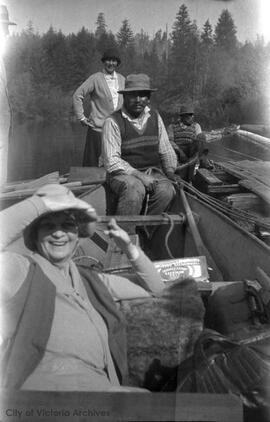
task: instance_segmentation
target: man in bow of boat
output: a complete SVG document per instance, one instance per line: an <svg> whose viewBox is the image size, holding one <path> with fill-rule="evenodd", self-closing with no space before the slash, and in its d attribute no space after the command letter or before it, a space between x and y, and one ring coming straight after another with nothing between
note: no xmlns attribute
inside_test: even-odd
<svg viewBox="0 0 270 422"><path fill-rule="evenodd" d="M83 160L83 166L99 166L99 159L101 152L101 134L102 128L105 118L122 107L123 102L123 98L118 91L124 87L125 77L115 71L121 63L120 54L115 48L110 48L104 52L101 60L103 63L103 70L92 75L77 88L73 96L73 105L76 116L82 125L88 127ZM87 96L90 96L91 104L91 109L89 118L85 117L83 102Z"/></svg>
<svg viewBox="0 0 270 422"><path fill-rule="evenodd" d="M0 213L1 234L1 264L2 273L1 282L2 318L1 347L3 348L1 374L2 387L9 389L56 391L137 391L131 387L120 386L125 379L127 370L125 327L123 318L115 304L117 300L151 296L159 293L163 290L164 284L152 263L138 247L132 243L128 234L118 226L114 219L109 222L106 234L110 236L128 257L142 287L133 283L126 278L93 270L87 266L76 266L72 259L80 237L93 235L98 218L94 208L86 202L76 198L70 190L58 184L51 184L41 188L31 197L6 209ZM13 252L10 244L22 234L28 251L27 255Z"/></svg>
<svg viewBox="0 0 270 422"><path fill-rule="evenodd" d="M144 74L129 74L126 79L125 88L118 92L124 96L124 104L121 110L114 113L104 121L102 136L102 155L107 175L107 182L110 189L117 198L116 215L141 215L147 197L145 213L155 215L166 211L175 195L175 191L172 183L168 178L174 179L174 173L177 161L176 155L169 141L167 133L159 113L150 106L151 92L157 90L150 87L150 78Z"/></svg>
<svg viewBox="0 0 270 422"><path fill-rule="evenodd" d="M168 130L169 139L177 155L179 164L179 169L177 172L183 179L189 182L192 179L196 162L198 162L198 157L200 146L200 141L199 139L202 133L201 127L198 123L194 121L194 110L193 106L188 105L184 105L180 108L179 117L176 123L169 125ZM190 165L186 166L184 165L190 161ZM183 164L184 166L183 170L180 169Z"/></svg>

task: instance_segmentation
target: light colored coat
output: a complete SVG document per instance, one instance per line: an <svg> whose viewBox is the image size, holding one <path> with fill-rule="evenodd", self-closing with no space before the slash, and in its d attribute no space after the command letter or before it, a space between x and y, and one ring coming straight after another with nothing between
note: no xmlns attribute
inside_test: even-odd
<svg viewBox="0 0 270 422"><path fill-rule="evenodd" d="M105 118L107 117L115 111L120 109L123 104L123 96L119 94L117 107L114 111L113 99L103 72L94 73L77 88L73 96L73 105L75 114L78 120L82 120L84 116L83 100L89 95L91 99L91 109L89 119L94 129L101 131ZM124 89L125 79L120 73L116 73L118 80L118 86L119 90Z"/></svg>

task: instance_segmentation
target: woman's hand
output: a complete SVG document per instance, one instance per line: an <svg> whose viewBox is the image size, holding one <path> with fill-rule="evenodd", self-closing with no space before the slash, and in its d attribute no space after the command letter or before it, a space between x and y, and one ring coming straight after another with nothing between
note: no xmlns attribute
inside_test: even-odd
<svg viewBox="0 0 270 422"><path fill-rule="evenodd" d="M136 246L132 242L128 233L119 226L114 218L113 218L109 221L108 226L108 228L104 233L114 240L117 246L131 259L136 259L138 256L138 250Z"/></svg>
<svg viewBox="0 0 270 422"><path fill-rule="evenodd" d="M92 126L89 119L85 117L84 119L80 120L81 125L84 126L92 127Z"/></svg>

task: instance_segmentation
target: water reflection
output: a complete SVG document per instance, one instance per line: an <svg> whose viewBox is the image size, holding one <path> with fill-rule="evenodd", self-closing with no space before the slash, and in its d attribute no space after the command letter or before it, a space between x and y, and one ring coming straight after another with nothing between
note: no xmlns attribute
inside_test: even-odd
<svg viewBox="0 0 270 422"><path fill-rule="evenodd" d="M70 166L81 166L83 153L86 133L86 129L82 127L77 123L62 121L51 124L47 122L43 122L29 121L21 123L15 121L9 148L9 156L8 179L10 181L36 178L53 171L58 171L63 174L69 171ZM235 160L250 159L255 159L270 160L270 147L261 146L246 139L245 140L236 135L226 138L219 142L210 145L210 156L217 161L231 159Z"/></svg>
<svg viewBox="0 0 270 422"><path fill-rule="evenodd" d="M9 155L8 178L9 181L34 178L42 176L47 173L58 170L62 174L68 171L71 165L77 166L81 165L86 133L85 129L77 123L73 123L62 121L58 123L50 124L47 122L40 122L29 121L21 123L15 121L9 147Z"/></svg>

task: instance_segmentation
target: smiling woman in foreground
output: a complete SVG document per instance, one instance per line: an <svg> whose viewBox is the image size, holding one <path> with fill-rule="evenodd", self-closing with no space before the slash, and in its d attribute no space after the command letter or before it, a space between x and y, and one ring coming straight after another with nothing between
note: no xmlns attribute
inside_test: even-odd
<svg viewBox="0 0 270 422"><path fill-rule="evenodd" d="M71 191L61 185L47 185L37 191L32 197L0 212L1 234L1 258L2 278L1 283L2 311L2 345L4 349L4 358L2 362L2 387L29 390L78 390L115 391L119 390L134 391L131 387L119 387L125 380L127 369L125 327L123 318L115 306L114 300L150 295L161 291L164 286L152 263L141 250L131 243L129 235L117 225L113 218L109 223L107 233L128 257L142 287L122 277L106 274L75 265L72 258L81 236L91 236L95 230L95 223L98 218L94 209L87 203L76 198ZM9 245L22 234L29 253L24 255L9 251Z"/></svg>

